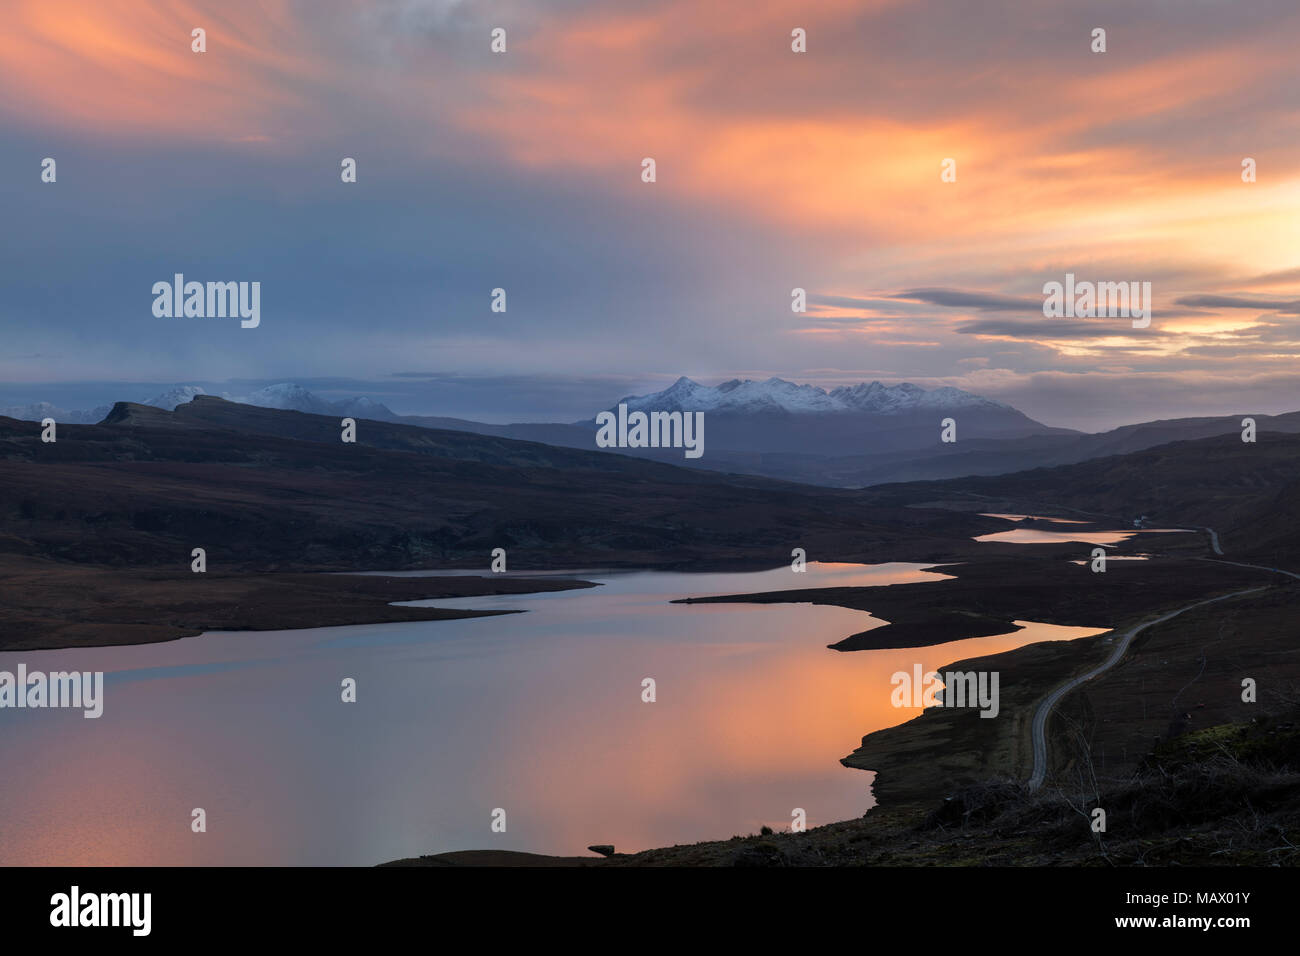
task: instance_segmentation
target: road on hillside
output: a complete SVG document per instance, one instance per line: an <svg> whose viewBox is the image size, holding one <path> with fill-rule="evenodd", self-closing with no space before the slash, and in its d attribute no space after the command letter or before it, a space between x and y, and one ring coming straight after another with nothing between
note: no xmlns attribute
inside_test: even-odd
<svg viewBox="0 0 1300 956"><path fill-rule="evenodd" d="M1029 791L1035 791L1041 787L1046 777L1048 762L1046 735L1046 724L1055 706L1075 688L1110 669L1123 657L1134 638L1148 627L1165 622L1191 609L1267 589L1261 586L1195 602L1133 627L1122 635L1108 659L1090 671L1067 682L1039 702L1032 724L1033 770L1028 782ZM1221 563L1273 572L1300 580L1300 574L1276 568L1225 561ZM1217 534L1213 529L1206 527L1214 552L1222 555Z"/></svg>

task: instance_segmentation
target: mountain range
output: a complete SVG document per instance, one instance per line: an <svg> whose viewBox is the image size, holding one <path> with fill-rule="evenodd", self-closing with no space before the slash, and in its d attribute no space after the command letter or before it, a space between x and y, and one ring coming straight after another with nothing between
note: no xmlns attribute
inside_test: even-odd
<svg viewBox="0 0 1300 956"><path fill-rule="evenodd" d="M257 389L247 395L237 396L225 391L216 397L248 405L326 415L336 415L390 421L395 421L401 418L382 404L365 397L359 397L338 401L330 401L319 397L299 384L281 383ZM113 405L103 405L87 410L64 409L46 401L22 406L0 407L0 416L19 420L40 421L49 416L61 424L94 424L103 421L112 409ZM197 396L209 394L202 387L193 385L177 385L152 398L138 403L171 411Z"/></svg>
<svg viewBox="0 0 1300 956"><path fill-rule="evenodd" d="M1244 414L1138 423L1094 434L1047 426L1006 404L951 387L928 389L906 382L895 385L872 382L826 389L772 377L764 381L733 379L710 387L683 376L662 391L624 397L608 407L624 404L630 411L707 412L706 454L699 460L684 460L676 449L613 449L613 453L650 458L696 468L838 487L861 487L891 482L997 475L1034 468L1066 465L1104 456L1136 452L1170 442L1239 433ZM595 416L579 422L492 424L448 417L397 414L381 403L361 395L332 402L295 383L279 383L237 397L225 392L218 397L247 406L448 430L594 451ZM36 421L50 416L60 423L91 424L105 420L111 406L76 412L41 403L0 410L0 416ZM178 385L140 404L171 411L207 394L200 386ZM1300 411L1276 416L1253 415L1260 431L1300 433ZM940 442L940 423L949 417L956 422L957 442Z"/></svg>
<svg viewBox="0 0 1300 956"><path fill-rule="evenodd" d="M980 542L977 536L1005 528L1006 521L975 512L1094 513L1125 527L1139 514L1165 527L1213 526L1230 558L1287 568L1300 561L1300 483L1294 479L1300 437L1263 431L1252 444L1233 434L1172 443L1075 465L982 478L881 485L863 491L816 487L648 461L625 455L374 420L359 423L355 445L340 442L339 417L260 407L199 394L172 409L118 402L100 424L61 427L57 444L44 444L31 424L0 417L0 578L25 575L0 610L0 624L37 642L97 641L107 627L114 635L211 629L214 612L228 628L304 626L327 621L312 611L318 592L298 594L292 616L249 617L283 588L247 583L235 602L196 590L186 569L191 547L204 546L216 569L236 573L482 565L494 547L509 548L513 568L570 567L581 561L604 567L769 567L788 559L793 542L824 560L953 562L978 552L1022 563L991 572L1023 584L1024 574L1046 574L1027 620L1058 604L1059 577L1038 558L1008 556L1018 545ZM922 615L908 625L946 635L953 630L951 612ZM1193 561L1186 568L1152 567L1150 574L1190 576L1223 572ZM341 623L371 619L362 603L349 604ZM62 589L34 583L55 570L64 576ZM172 568L174 577L139 576L140 568ZM229 580L216 574L203 580L221 589Z"/></svg>
<svg viewBox="0 0 1300 956"><path fill-rule="evenodd" d="M979 409L1016 412L1011 406L950 387L927 390L911 383L887 386L877 381L838 387L830 391L811 385L794 383L775 377L762 381L734 379L712 387L703 385L683 376L666 389L643 396L627 396L619 401L631 410L694 411L739 415L774 414L808 415L864 413L876 415L895 415L921 409L948 412Z"/></svg>
<svg viewBox="0 0 1300 956"><path fill-rule="evenodd" d="M705 411L723 415L857 413L896 415L920 409L949 412L974 409L1016 412L1011 406L951 387L928 390L907 382L888 387L877 381L827 390L774 377L764 381L735 379L708 387L683 376L666 389L641 396L631 395L618 400L632 410ZM244 404L317 414L351 413L378 420L399 420L409 416L400 416L382 404L362 396L334 402L324 399L298 384L280 383L261 388L240 397L224 391L218 397ZM65 410L46 402L0 409L0 415L27 421L58 411L68 423L93 423L103 419L112 406L106 405L89 410ZM201 386L179 385L140 403L171 410L198 395L208 394Z"/></svg>

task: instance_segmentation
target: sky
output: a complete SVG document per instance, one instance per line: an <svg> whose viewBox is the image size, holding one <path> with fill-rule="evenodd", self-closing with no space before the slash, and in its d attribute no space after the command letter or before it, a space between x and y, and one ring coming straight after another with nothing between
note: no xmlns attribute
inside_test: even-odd
<svg viewBox="0 0 1300 956"><path fill-rule="evenodd" d="M1094 430L1152 418L1300 410L1300 70L1300 6L1292 0L1103 2L824 0L570 0L478 2L467 0L7 0L0 42L0 403L47 401L74 407L145 397L154 384L300 382L331 397L369 393L399 412L508 420L579 420L620 396L664 387L683 374L705 383L772 376L829 387L869 380L955 386L1010 403L1044 423ZM152 286L178 273L197 281L259 281L262 321L154 316ZM1152 320L1044 317L1044 284L1069 274L1088 281L1151 282ZM791 311L793 288L807 290L807 312ZM356 159L356 182L341 181L343 158ZM192 51L192 29L206 30L206 53ZM56 182L41 181L44 158L56 160ZM494 288L506 290L506 312L491 311ZM506 52L492 52L493 29L505 29ZM1093 29L1105 29L1106 52L1093 52ZM794 29L806 31L806 53L792 50ZM1243 183L1243 159L1255 160L1256 181ZM655 159L655 182L642 181L644 158Z"/></svg>

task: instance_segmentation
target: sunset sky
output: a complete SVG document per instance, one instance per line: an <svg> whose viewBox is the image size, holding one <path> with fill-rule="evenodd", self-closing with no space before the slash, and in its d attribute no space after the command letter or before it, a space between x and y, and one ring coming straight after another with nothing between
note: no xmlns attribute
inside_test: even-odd
<svg viewBox="0 0 1300 956"><path fill-rule="evenodd" d="M1157 0L1079 3L838 0L502 0L280 0L8 0L0 40L0 196L6 240L0 263L0 403L114 401L149 383L300 381L327 394L366 393L402 412L520 420L583 418L621 395L661 388L683 373L703 382L770 375L827 386L877 379L959 387L1008 402L1045 423L1092 429L1159 417L1300 410L1300 6L1292 0ZM261 281L262 324L254 330L225 319L156 319L150 287L180 271L189 279ZM1135 330L1127 318L1045 319L1042 286L1071 272L1081 280L1152 282L1152 327ZM341 158L357 159L358 182L340 182ZM808 289L808 313L791 313L794 286ZM507 289L508 312L489 311L492 288ZM507 30L507 53L490 52L492 28ZM56 158L57 183L40 181L42 158ZM191 52L192 28L207 30L207 53ZM1106 29L1107 53L1090 52L1093 28ZM793 28L807 30L807 53L791 52ZM642 158L656 159L657 182L641 182ZM956 159L957 182L940 181L943 159ZM1256 160L1258 182L1242 183L1244 157Z"/></svg>

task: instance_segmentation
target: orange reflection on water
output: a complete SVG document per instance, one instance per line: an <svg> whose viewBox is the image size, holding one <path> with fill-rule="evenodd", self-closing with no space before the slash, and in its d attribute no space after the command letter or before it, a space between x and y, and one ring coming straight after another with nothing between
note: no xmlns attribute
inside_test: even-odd
<svg viewBox="0 0 1300 956"><path fill-rule="evenodd" d="M521 740L516 751L533 754L556 750L548 760L516 764L520 786L539 811L555 819L559 844L569 853L598 841L632 850L756 831L762 824L788 829L793 808L804 808L811 826L857 816L875 804L868 790L873 774L845 768L838 761L858 746L862 735L910 720L921 712L919 707L893 707L891 677L920 663L923 673L969 657L999 653L1041 640L1069 640L1102 632L1097 629L1026 623L1023 630L999 636L961 640L931 648L838 653L816 642L823 634L800 633L810 605L765 605L753 613L782 618L792 640L776 649L766 642L698 646L676 645L647 660L644 673L657 677L658 701L650 706L623 687L602 697L596 724L575 711L558 731L554 724ZM869 628L872 620L857 612L825 607L816 627L835 626L843 636ZM707 619L715 609L696 606L688 613ZM595 673L608 670L601 661L591 662Z"/></svg>
<svg viewBox="0 0 1300 956"><path fill-rule="evenodd" d="M864 734L911 719L918 709L892 706L890 677L1044 640L1076 638L1096 631L1032 624L1011 634L911 650L835 652L825 646L884 623L861 611L806 604L672 604L674 598L702 592L745 593L798 585L873 584L944 578L915 565L863 567L810 565L806 576L777 571L730 575L651 573L593 575L600 588L436 603L524 610L528 613L472 619L273 632L213 634L164 644L0 655L0 666L106 671L104 717L85 721L77 711L8 711L1 714L0 761L24 772L7 774L0 792L0 862L10 864L369 864L405 856L475 847L573 854L596 842L631 850L788 826L797 806L813 825L860 815L871 806L871 775L839 764ZM357 679L358 703L340 702L342 676ZM494 808L507 810L508 832L494 834L489 824ZM207 810L208 833L190 832L194 807ZM642 702L644 679L655 680L656 700Z"/></svg>

